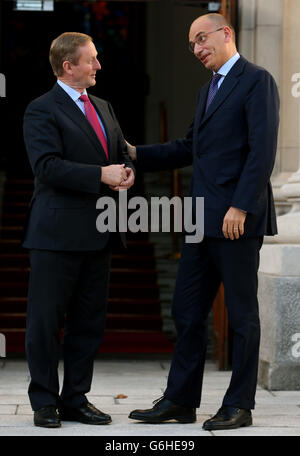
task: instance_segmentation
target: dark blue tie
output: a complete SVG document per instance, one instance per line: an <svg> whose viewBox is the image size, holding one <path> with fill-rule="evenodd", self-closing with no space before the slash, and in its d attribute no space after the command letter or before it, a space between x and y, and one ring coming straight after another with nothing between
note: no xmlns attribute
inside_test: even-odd
<svg viewBox="0 0 300 456"><path fill-rule="evenodd" d="M219 81L222 77L223 76L217 73L213 75L210 85L207 100L205 113L207 111L209 106L213 100L218 90L218 83Z"/></svg>

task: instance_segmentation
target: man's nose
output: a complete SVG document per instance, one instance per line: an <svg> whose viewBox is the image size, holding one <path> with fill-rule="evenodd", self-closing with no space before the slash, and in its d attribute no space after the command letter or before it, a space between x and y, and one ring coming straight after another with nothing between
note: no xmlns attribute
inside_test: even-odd
<svg viewBox="0 0 300 456"><path fill-rule="evenodd" d="M199 55L200 52L201 54L203 47L202 49L202 45L197 42L196 42L194 46L194 53L195 55Z"/></svg>
<svg viewBox="0 0 300 456"><path fill-rule="evenodd" d="M98 59L96 61L96 70L100 70L101 69L101 65Z"/></svg>

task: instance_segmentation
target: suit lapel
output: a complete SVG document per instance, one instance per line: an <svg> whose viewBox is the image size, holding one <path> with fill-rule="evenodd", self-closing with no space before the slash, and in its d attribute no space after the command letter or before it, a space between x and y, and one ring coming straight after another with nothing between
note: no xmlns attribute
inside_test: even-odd
<svg viewBox="0 0 300 456"><path fill-rule="evenodd" d="M97 152L101 151L106 160L107 160L105 152L93 128L90 123L80 109L76 104L62 88L56 83L53 89L55 94L56 101L60 106L63 111L74 121L81 130L85 132L88 138L92 145L96 148Z"/></svg>
<svg viewBox="0 0 300 456"><path fill-rule="evenodd" d="M209 81L201 88L198 101L196 117L195 122L196 125L200 125L202 119L205 111L206 102L208 94L209 87L210 85L210 81Z"/></svg>
<svg viewBox="0 0 300 456"><path fill-rule="evenodd" d="M203 116L200 122L199 129L204 124L223 103L234 89L239 82L239 77L242 72L247 61L242 57L240 58L231 69L224 79L224 80L215 97L209 107L207 111ZM209 89L205 90L206 97L203 103L203 110L205 109L207 94L208 90Z"/></svg>

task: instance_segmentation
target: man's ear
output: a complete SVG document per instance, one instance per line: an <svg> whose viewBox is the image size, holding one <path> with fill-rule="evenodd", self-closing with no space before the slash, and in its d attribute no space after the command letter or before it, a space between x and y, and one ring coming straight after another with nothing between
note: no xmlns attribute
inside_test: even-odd
<svg viewBox="0 0 300 456"><path fill-rule="evenodd" d="M232 39L232 31L230 27L229 26L225 26L223 30L225 35L225 42L227 43L231 41Z"/></svg>
<svg viewBox="0 0 300 456"><path fill-rule="evenodd" d="M71 75L73 74L72 65L70 61L64 61L62 65L62 67L65 73Z"/></svg>

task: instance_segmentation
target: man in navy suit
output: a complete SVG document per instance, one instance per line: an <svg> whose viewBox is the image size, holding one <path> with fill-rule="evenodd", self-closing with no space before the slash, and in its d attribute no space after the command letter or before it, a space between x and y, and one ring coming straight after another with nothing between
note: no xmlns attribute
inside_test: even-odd
<svg viewBox="0 0 300 456"><path fill-rule="evenodd" d="M252 413L255 402L260 334L260 327L257 294L257 273L259 265L259 253L263 240L263 236L276 234L276 220L270 180L275 158L279 117L279 100L277 87L271 75L264 69L250 63L237 53L234 30L224 17L218 14L210 14L199 17L192 23L189 34L190 49L206 68L213 71L212 80L201 88L194 120L185 138L162 144L134 147L128 144L129 153L142 170L149 171L178 168L193 164L193 174L190 193L193 198L204 197L204 237L201 243L183 243L173 302L173 312L178 336L164 397L157 401L152 409L132 411L129 417L138 420L159 423L173 418L181 422L194 422L196 418L195 410L200 404L207 338L207 318L221 281L224 285L229 324L233 332L232 377L221 407L215 416L205 422L203 426L206 430L238 428L252 424Z"/></svg>
<svg viewBox="0 0 300 456"><path fill-rule="evenodd" d="M23 247L30 249L30 260L31 268L29 286L26 338L26 351L31 377L29 388L29 396L34 415L34 425L46 427L59 427L62 419L92 424L106 424L111 422L111 418L88 402L86 395L91 386L94 359L103 337L107 305L112 238L112 233L96 231L96 220L99 213L96 209L97 199L104 195L117 196L118 185L123 183L123 188L130 188L134 182L134 168L127 152L127 147L111 105L103 100L87 94L86 89L96 84L96 72L101 68L91 36L79 33L64 33L53 41L50 50L50 62L57 81L52 90L31 102L26 110L24 118L24 138L29 159L35 178L35 187L24 237ZM62 392L59 396L58 364L59 356L59 332L64 325L63 345L64 377ZM114 240L125 242L124 235L115 234Z"/></svg>

